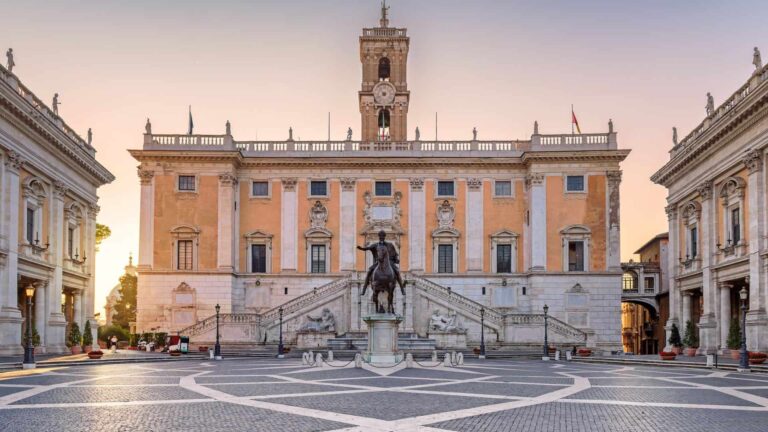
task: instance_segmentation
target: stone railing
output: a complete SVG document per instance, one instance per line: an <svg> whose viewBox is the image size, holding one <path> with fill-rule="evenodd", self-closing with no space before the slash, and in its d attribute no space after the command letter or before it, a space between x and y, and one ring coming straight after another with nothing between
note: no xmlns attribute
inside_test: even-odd
<svg viewBox="0 0 768 432"><path fill-rule="evenodd" d="M570 134L548 135L533 135L531 139L531 151L571 150L575 150L577 146L579 150L598 150L617 149L616 133L611 132L609 133L587 134Z"/></svg>
<svg viewBox="0 0 768 432"><path fill-rule="evenodd" d="M363 37L406 37L407 33L407 29L403 28L377 27L379 28L367 28L363 29Z"/></svg>
<svg viewBox="0 0 768 432"><path fill-rule="evenodd" d="M277 307L264 312L261 316L261 326L267 328L272 324L279 320L280 309L282 308L284 318L289 315L321 301L346 289L352 280L350 277L344 277L316 288L285 303Z"/></svg>
<svg viewBox="0 0 768 432"><path fill-rule="evenodd" d="M260 314L253 313L226 313L219 315L219 325L221 326L225 324L250 324L259 325L261 318ZM179 331L179 334L186 336L195 336L204 333L213 329L216 327L216 316L215 314Z"/></svg>
<svg viewBox="0 0 768 432"><path fill-rule="evenodd" d="M559 334L567 338L578 341L586 341L587 337L586 333L550 315L547 319L547 328L555 333ZM531 325L544 326L544 314L508 314L504 316L504 318L507 324L516 325Z"/></svg>
<svg viewBox="0 0 768 432"><path fill-rule="evenodd" d="M484 310L484 320L499 327L502 326L504 316L495 309L485 306L468 298L454 292L440 285L420 277L410 275L407 282L414 285L425 292L435 297L439 298L464 311L474 315L479 318L481 314L480 310Z"/></svg>
<svg viewBox="0 0 768 432"><path fill-rule="evenodd" d="M83 138L70 127L41 100L19 80L17 76L11 73L4 67L0 65L0 80L10 87L12 91L17 94L26 101L30 108L28 112L39 120L45 119L46 123L63 134L73 143L78 147L86 151L92 158L95 153L95 149L86 142Z"/></svg>
<svg viewBox="0 0 768 432"><path fill-rule="evenodd" d="M227 135L191 135L169 134L144 134L144 148L150 147L160 150L166 149L171 150L183 149L210 150L235 150L231 137Z"/></svg>

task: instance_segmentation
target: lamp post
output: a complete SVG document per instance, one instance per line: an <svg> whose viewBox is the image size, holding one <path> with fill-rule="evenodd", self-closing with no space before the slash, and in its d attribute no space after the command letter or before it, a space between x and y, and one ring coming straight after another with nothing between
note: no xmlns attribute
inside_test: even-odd
<svg viewBox="0 0 768 432"><path fill-rule="evenodd" d="M484 337L484 316L485 312L484 308L481 307L480 311L481 319L481 334L480 353L478 357L480 359L485 359L486 355Z"/></svg>
<svg viewBox="0 0 768 432"><path fill-rule="evenodd" d="M544 316L544 339L543 356L543 360L549 360L548 349L548 307L546 304L543 306Z"/></svg>
<svg viewBox="0 0 768 432"><path fill-rule="evenodd" d="M216 315L216 340L214 350L214 360L222 360L221 351L220 341L219 322L220 306L218 303L215 307Z"/></svg>
<svg viewBox="0 0 768 432"><path fill-rule="evenodd" d="M36 365L34 357L34 347L32 339L32 297L34 296L35 286L30 284L25 290L27 301L27 315L26 342L24 352L23 369L31 369L36 368Z"/></svg>
<svg viewBox="0 0 768 432"><path fill-rule="evenodd" d="M739 295L741 302L741 341L740 356L739 371L749 371L748 353L746 343L746 317L748 290L744 287L739 291Z"/></svg>
<svg viewBox="0 0 768 432"><path fill-rule="evenodd" d="M283 325L283 310L282 306L278 308L279 318L279 331L278 354L277 358L284 358L284 353L282 329Z"/></svg>

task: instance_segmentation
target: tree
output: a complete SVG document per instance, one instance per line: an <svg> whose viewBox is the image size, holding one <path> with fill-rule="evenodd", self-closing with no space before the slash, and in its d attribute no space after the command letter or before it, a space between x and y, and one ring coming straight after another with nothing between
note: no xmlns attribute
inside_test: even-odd
<svg viewBox="0 0 768 432"><path fill-rule="evenodd" d="M102 224L96 223L95 244L97 252L98 251L100 244L105 240L111 236L111 229L107 226Z"/></svg>
<svg viewBox="0 0 768 432"><path fill-rule="evenodd" d="M684 346L688 348L698 348L699 344L698 337L698 333L695 326L691 320L686 321L685 335L683 341Z"/></svg>
<svg viewBox="0 0 768 432"><path fill-rule="evenodd" d="M129 323L136 321L137 286L137 276L128 274L124 274L120 279L120 289L119 287L120 298L115 304L114 308L115 312L112 319L112 324L128 329Z"/></svg>
<svg viewBox="0 0 768 432"><path fill-rule="evenodd" d="M676 324L673 324L672 327L670 337L668 341L671 346L676 347L681 347L682 345L681 339L680 335L679 330Z"/></svg>
<svg viewBox="0 0 768 432"><path fill-rule="evenodd" d="M734 318L731 321L726 343L728 349L735 350L739 349L741 345L740 323L738 319Z"/></svg>
<svg viewBox="0 0 768 432"><path fill-rule="evenodd" d="M83 346L90 346L94 343L93 342L90 321L91 320L86 320L84 325L82 338L82 342Z"/></svg>
<svg viewBox="0 0 768 432"><path fill-rule="evenodd" d="M70 323L70 331L67 340L67 346L72 347L76 346L80 346L82 341L82 335L80 332L78 324L75 322Z"/></svg>

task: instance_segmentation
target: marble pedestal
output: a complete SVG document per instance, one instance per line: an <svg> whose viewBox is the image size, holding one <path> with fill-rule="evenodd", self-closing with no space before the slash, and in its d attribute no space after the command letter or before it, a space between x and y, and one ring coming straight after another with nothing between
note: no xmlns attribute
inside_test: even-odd
<svg viewBox="0 0 768 432"><path fill-rule="evenodd" d="M466 331L458 332L456 331L452 332L434 331L430 331L428 335L431 338L435 340L436 348L443 349L467 349L466 335Z"/></svg>
<svg viewBox="0 0 768 432"><path fill-rule="evenodd" d="M320 331L297 331L297 347L300 349L307 349L328 348L328 340L336 337L336 332Z"/></svg>
<svg viewBox="0 0 768 432"><path fill-rule="evenodd" d="M394 365L402 360L402 353L398 353L398 329L403 320L402 316L391 314L374 314L362 318L368 326L368 343L367 350L364 355L365 361L372 364L385 366L388 365Z"/></svg>

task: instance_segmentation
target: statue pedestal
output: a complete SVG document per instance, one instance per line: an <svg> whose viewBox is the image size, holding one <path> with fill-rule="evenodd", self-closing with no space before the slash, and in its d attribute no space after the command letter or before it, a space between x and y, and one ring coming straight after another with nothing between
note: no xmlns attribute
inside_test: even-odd
<svg viewBox="0 0 768 432"><path fill-rule="evenodd" d="M336 338L336 333L332 331L317 331L306 330L302 331L297 331L297 347L300 349L305 349L328 348L328 340Z"/></svg>
<svg viewBox="0 0 768 432"><path fill-rule="evenodd" d="M432 330L428 333L428 337L435 340L436 348L443 349L467 349L466 335L466 331L455 331L449 332Z"/></svg>
<svg viewBox="0 0 768 432"><path fill-rule="evenodd" d="M386 366L395 364L402 360L403 354L398 352L398 333L399 325L404 320L402 316L390 314L374 314L362 318L368 326L368 345L367 350L364 355L366 362L376 365Z"/></svg>

